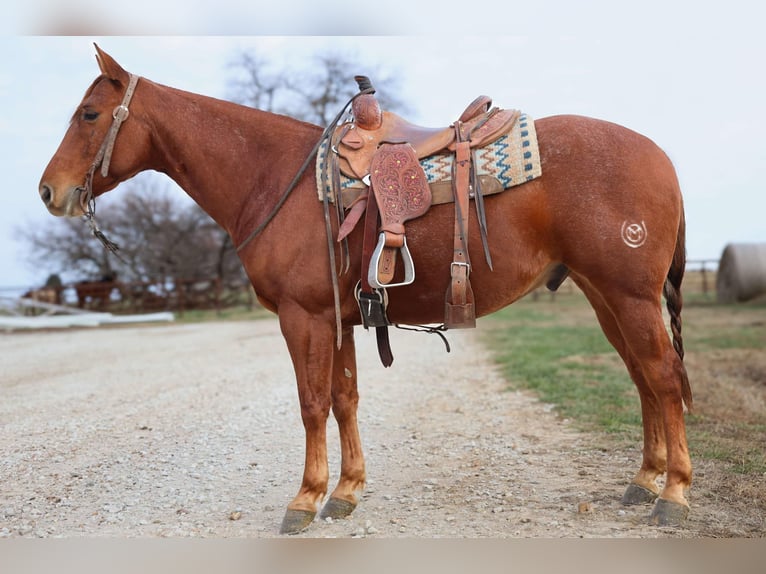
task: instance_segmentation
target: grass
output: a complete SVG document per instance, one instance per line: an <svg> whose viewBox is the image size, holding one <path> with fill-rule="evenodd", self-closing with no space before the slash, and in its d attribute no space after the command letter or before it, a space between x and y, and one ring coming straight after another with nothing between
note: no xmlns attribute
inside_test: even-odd
<svg viewBox="0 0 766 574"><path fill-rule="evenodd" d="M560 415L569 419L581 430L595 431L614 443L641 442L641 421L638 394L621 361L602 333L592 312L580 293L557 297L556 301L524 299L490 317L483 333L510 388L533 390L543 402L553 404ZM695 414L687 415L687 433L694 457L721 462L733 473L761 476L766 472L766 413L743 406L766 397L766 363L758 359L766 348L766 304L757 303L752 305L729 306L705 305L687 307L684 312L685 320L684 336L696 407Z"/></svg>
<svg viewBox="0 0 766 574"><path fill-rule="evenodd" d="M244 306L230 307L224 308L219 311L213 310L187 310L182 313L176 313L176 322L185 323L196 323L214 321L233 321L256 320L263 319L269 317L274 317L274 314L256 304L250 308Z"/></svg>
<svg viewBox="0 0 766 574"><path fill-rule="evenodd" d="M641 435L638 395L618 356L604 336L593 317L589 324L575 325L557 325L557 314L567 310L557 305L535 303L525 300L492 315L487 333L490 346L511 388L522 388L534 391L543 402L553 404L562 416L570 419L582 430L601 430L608 433L617 433L632 440ZM571 306L568 301L563 307Z"/></svg>

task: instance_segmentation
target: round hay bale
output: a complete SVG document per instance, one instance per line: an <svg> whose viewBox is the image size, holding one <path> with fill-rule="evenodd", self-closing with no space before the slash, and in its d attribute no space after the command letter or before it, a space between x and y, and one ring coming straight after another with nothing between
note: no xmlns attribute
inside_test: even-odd
<svg viewBox="0 0 766 574"><path fill-rule="evenodd" d="M718 303L731 303L748 301L766 293L766 243L760 244L729 244L725 247L719 263L716 282L717 297Z"/></svg>

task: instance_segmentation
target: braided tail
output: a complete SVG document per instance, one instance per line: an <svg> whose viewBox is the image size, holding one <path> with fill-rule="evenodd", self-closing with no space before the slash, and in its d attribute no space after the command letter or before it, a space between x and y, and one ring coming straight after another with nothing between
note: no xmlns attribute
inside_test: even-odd
<svg viewBox="0 0 766 574"><path fill-rule="evenodd" d="M674 349L681 360L680 371L682 382L682 397L688 411L692 410L693 403L691 387L686 370L683 364L684 354L681 313L683 302L681 287L684 275L686 262L685 235L685 217L682 205L675 249L672 261L663 290L669 315Z"/></svg>

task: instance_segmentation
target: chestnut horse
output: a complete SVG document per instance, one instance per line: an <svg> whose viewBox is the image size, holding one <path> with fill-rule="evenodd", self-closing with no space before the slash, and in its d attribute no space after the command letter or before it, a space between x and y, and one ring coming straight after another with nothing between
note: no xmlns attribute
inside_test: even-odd
<svg viewBox="0 0 766 574"><path fill-rule="evenodd" d="M317 198L315 169L308 169L288 196L283 195L323 133L320 127L291 118L171 88L130 74L96 45L100 76L91 84L73 116L65 136L41 178L39 194L52 215L81 216L93 199L143 170L157 170L173 179L241 246L240 257L260 302L277 315L294 367L305 434L305 463L301 487L286 509L281 532L296 533L308 527L321 507L320 516L345 517L355 509L365 484L365 466L357 424L357 374L353 328L362 322L353 290L361 272L361 225L349 235L350 272L338 276L340 324L337 320L329 253L325 246L325 214ZM643 461L623 497L624 504L655 503L650 520L656 524L678 524L686 518L689 506L684 494L691 484L691 465L685 432L684 407L691 408L691 392L683 361L680 288L685 266L685 228L682 198L674 169L668 157L650 140L617 124L576 116L555 116L535 121L542 167L541 177L484 200L493 270L483 263L473 266L471 275L477 316L487 315L519 299L565 266L593 307L603 331L624 362L640 394L643 423ZM453 252L454 205L434 205L426 214L406 224L408 241L418 274L416 282L389 290L388 317L392 323L405 325L442 323ZM338 423L341 446L340 479L322 508L329 482L325 427L331 409ZM484 258L476 218L471 218L469 231L472 260ZM113 123L123 123L112 146L102 146ZM663 293L669 313L673 339L668 335L662 312ZM655 480L665 473L665 483L661 490ZM332 216L332 231L337 234L338 222Z"/></svg>

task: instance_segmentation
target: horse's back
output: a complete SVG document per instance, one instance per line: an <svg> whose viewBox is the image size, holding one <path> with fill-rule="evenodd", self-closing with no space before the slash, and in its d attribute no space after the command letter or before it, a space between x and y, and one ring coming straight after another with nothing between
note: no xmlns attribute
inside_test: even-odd
<svg viewBox="0 0 766 574"><path fill-rule="evenodd" d="M657 180L672 184L677 189L674 169L667 155L653 140L631 129L608 121L578 115L556 115L536 120L535 124L543 171L549 178L564 178L576 185L585 180L593 184L596 180L602 185L621 185L633 180L639 173L644 180L649 176L655 176Z"/></svg>

